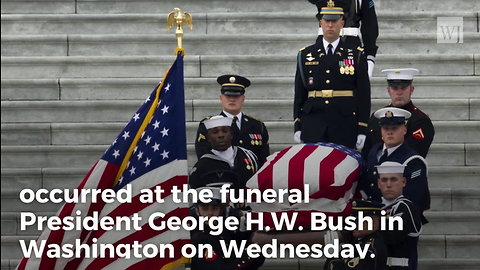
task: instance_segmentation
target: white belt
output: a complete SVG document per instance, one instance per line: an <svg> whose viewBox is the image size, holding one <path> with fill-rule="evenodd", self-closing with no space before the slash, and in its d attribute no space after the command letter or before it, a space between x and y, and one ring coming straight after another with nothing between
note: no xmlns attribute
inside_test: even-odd
<svg viewBox="0 0 480 270"><path fill-rule="evenodd" d="M387 257L387 266L399 266L408 267L408 258L401 258L391 257Z"/></svg>
<svg viewBox="0 0 480 270"><path fill-rule="evenodd" d="M359 36L359 29L357 28L351 27L341 28L340 36ZM319 28L318 36L319 35L323 35L323 31L322 28Z"/></svg>

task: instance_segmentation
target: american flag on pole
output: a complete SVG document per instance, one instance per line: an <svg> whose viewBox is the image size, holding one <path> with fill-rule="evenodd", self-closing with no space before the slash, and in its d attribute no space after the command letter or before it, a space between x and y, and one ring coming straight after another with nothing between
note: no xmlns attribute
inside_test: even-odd
<svg viewBox="0 0 480 270"><path fill-rule="evenodd" d="M134 258L126 259L117 257L58 259L47 256L46 249L40 258L24 258L16 269L166 269L171 269L185 262L180 253L181 246L189 242L187 232L165 230L161 231L153 230L147 222L150 215L155 212L161 212L165 214L164 220L171 216L184 217L188 215L188 205L174 204L169 190L176 185L180 190L187 181L188 170L187 163L183 63L182 50L171 67L165 74L163 79L150 95L111 145L91 169L78 187L78 189L108 189L119 190L130 184L132 188L132 203L107 203L103 202L65 203L58 213L59 218L77 215L77 211L81 211L81 217L88 217L96 210L100 217L110 216L115 217L124 216L129 217L136 213L141 217L142 230L98 230L94 231L82 230L67 231L63 230L44 230L37 241L46 240L47 244L65 245L80 240L82 244L88 245L106 243L117 245L122 244L132 244L136 240L142 245L151 244L170 243L175 247L175 258ZM154 189L158 186L167 192L163 193L164 203L141 203L139 199L140 189ZM156 222L161 222L159 217Z"/></svg>
<svg viewBox="0 0 480 270"><path fill-rule="evenodd" d="M305 183L309 185L309 203L303 203L291 204L287 201L283 203L258 203L249 204L253 212L274 212L278 213L287 212L290 217L293 212L299 212L295 226L310 227L310 215L312 211L324 213L328 216L348 215L351 210L350 199L354 196L358 178L362 170L363 160L359 152L343 146L330 143L319 143L317 144L300 144L292 146L270 155L264 165L247 183L247 187L251 189L259 189L263 191L267 189L299 189L303 191ZM270 218L263 222L267 225L273 225ZM266 218L271 216L266 214Z"/></svg>

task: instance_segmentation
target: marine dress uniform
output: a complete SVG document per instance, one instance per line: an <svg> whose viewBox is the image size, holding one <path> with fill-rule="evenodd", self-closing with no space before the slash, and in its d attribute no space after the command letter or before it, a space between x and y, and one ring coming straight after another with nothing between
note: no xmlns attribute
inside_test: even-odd
<svg viewBox="0 0 480 270"><path fill-rule="evenodd" d="M415 106L411 100L409 102L400 108L409 111L412 114L407 123L407 134L405 135L405 139L409 146L419 153L422 157L426 158L430 147L434 138L435 132L432 122L428 115ZM409 68L403 69L392 69L382 70L382 73L386 74L389 86L402 85L411 85L413 80L414 75L418 74L418 70ZM378 119L371 115L368 125L368 132L364 150L366 154L370 148L377 143L381 142L381 136L380 127L378 123ZM390 103L387 107L394 107Z"/></svg>

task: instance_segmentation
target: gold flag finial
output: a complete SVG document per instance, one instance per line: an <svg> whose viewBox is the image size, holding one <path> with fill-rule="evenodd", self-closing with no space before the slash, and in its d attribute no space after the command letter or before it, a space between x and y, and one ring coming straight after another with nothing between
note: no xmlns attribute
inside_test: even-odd
<svg viewBox="0 0 480 270"><path fill-rule="evenodd" d="M183 23L186 23L192 30L193 26L192 21L192 16L188 13L187 12L183 13L179 8L174 8L173 11L168 14L167 21L167 29L171 29L174 23L176 23L176 29L175 31L177 39L177 51L178 49L182 49L182 39L184 32L183 27Z"/></svg>
<svg viewBox="0 0 480 270"><path fill-rule="evenodd" d="M333 0L329 0L328 2L327 0L327 7L334 7L335 6L335 2L334 4Z"/></svg>

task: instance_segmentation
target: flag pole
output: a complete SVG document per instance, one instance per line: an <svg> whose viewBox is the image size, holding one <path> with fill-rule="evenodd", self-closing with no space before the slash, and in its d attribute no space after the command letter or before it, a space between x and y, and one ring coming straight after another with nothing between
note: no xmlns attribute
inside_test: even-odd
<svg viewBox="0 0 480 270"><path fill-rule="evenodd" d="M175 8L170 12L167 17L167 29L171 29L174 24L176 24L176 28L175 32L177 39L177 47L174 54L177 55L180 51L184 56L185 52L182 46L182 39L184 34L184 30L183 25L185 23L190 27L188 28L193 29L192 18L191 14L187 12L183 13L179 8Z"/></svg>

